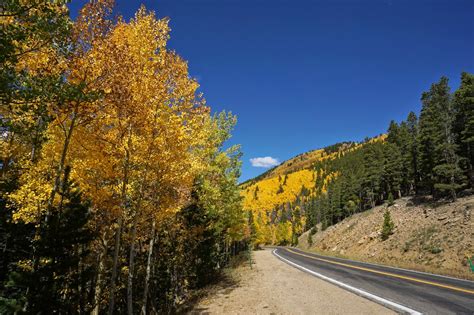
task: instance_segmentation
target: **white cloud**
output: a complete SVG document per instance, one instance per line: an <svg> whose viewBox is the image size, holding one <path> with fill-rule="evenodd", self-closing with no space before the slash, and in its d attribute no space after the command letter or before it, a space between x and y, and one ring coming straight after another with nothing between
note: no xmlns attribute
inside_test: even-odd
<svg viewBox="0 0 474 315"><path fill-rule="evenodd" d="M280 164L280 162L276 159L272 157L268 156L267 157L263 157L251 158L250 161L253 167L259 167L268 168Z"/></svg>

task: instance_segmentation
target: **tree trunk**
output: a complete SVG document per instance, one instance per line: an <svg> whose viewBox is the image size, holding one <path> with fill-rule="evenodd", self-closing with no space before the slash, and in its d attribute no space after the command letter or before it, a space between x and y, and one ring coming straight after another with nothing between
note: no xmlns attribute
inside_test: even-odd
<svg viewBox="0 0 474 315"><path fill-rule="evenodd" d="M217 261L216 267L218 268L216 269L220 269L221 265L221 255L220 246L220 242L217 242L216 247L217 247L217 251L219 255L219 257Z"/></svg>
<svg viewBox="0 0 474 315"><path fill-rule="evenodd" d="M39 116L36 125L35 134L32 140L32 147L30 160L31 162L35 162L36 158L37 147L38 143L39 131L38 131L40 127L42 122L42 118L40 117Z"/></svg>
<svg viewBox="0 0 474 315"><path fill-rule="evenodd" d="M147 302L149 286L149 282L151 277L151 264L153 252L154 243L155 239L155 232L156 224L155 220L153 220L152 227L151 238L149 244L149 249L147 261L146 274L144 288L143 305L142 303L141 313L142 315L146 315L147 313Z"/></svg>
<svg viewBox="0 0 474 315"><path fill-rule="evenodd" d="M115 244L113 262L112 276L111 281L109 301L109 305L108 314L112 315L114 310L114 306L115 290L117 273L118 265L118 258L120 250L121 236L122 229L123 225L123 219L121 216L119 219L118 226L116 231L115 240Z"/></svg>
<svg viewBox="0 0 474 315"><path fill-rule="evenodd" d="M473 171L474 163L474 153L472 149L471 150L471 145L469 142L467 145L468 167L468 172L467 170L468 176L469 184L471 188L474 188L474 169Z"/></svg>
<svg viewBox="0 0 474 315"><path fill-rule="evenodd" d="M451 190L451 193L453 200L454 203L457 199L456 191L453 187ZM450 179L451 184L452 188L455 184L455 177L452 175Z"/></svg>
<svg viewBox="0 0 474 315"><path fill-rule="evenodd" d="M44 220L47 225L50 217L55 196L59 188L61 175L63 172L67 154L68 149L72 135L74 129L77 116L73 111L71 123L66 133L60 160L59 164L57 168L54 181L54 185L47 203L46 215ZM33 245L33 252L32 256L33 266L33 272L35 272L38 266L38 257L36 257L36 249ZM29 304L27 300L23 308L23 312L28 312ZM40 219L39 226L34 233L38 234L40 230L42 225ZM27 297L31 289L28 286L26 290ZM39 213L39 218L41 218L41 213Z"/></svg>
<svg viewBox="0 0 474 315"><path fill-rule="evenodd" d="M123 212L119 216L119 217L115 240L115 246L113 264L111 283L108 314L112 315L114 310L114 306L115 290L117 273L118 265L118 258L120 250L121 236L123 225ZM124 172L123 176L121 197L122 199L122 210L128 208L127 192L127 188L129 172L130 153L131 141L132 130L132 126L129 122L128 129L128 137L127 146L125 151Z"/></svg>
<svg viewBox="0 0 474 315"><path fill-rule="evenodd" d="M135 207L132 210L132 214L133 220L131 240L129 258L129 269L127 291L127 310L129 315L133 315L133 281L134 273L133 275L134 269L135 247L136 229L138 218L138 212L141 208L141 203L143 199L144 193L144 189L147 177L148 171L147 167L145 167L140 189L138 200ZM147 156L150 158L150 155Z"/></svg>
<svg viewBox="0 0 474 315"><path fill-rule="evenodd" d="M138 217L136 213L134 215L133 222L130 248L129 259L129 271L128 275L127 298L127 307L128 315L133 315L133 278L134 266L135 244L136 231L137 217Z"/></svg>
<svg viewBox="0 0 474 315"><path fill-rule="evenodd" d="M375 194L373 190L373 187L371 190L371 194L370 199L372 209L373 208L375 207Z"/></svg>
<svg viewBox="0 0 474 315"><path fill-rule="evenodd" d="M99 260L97 276L94 295L94 307L92 313L92 315L99 315L100 307L100 302L102 291L102 276L104 268L104 257L106 256L107 248L107 240L105 240L105 234L104 236L104 248L103 253L102 251L99 255L98 261Z"/></svg>
<svg viewBox="0 0 474 315"><path fill-rule="evenodd" d="M51 212L55 196L59 188L61 175L64 169L64 165L66 160L67 154L68 149L72 135L74 129L77 116L74 112L72 118L71 123L66 133L60 160L59 164L56 171L53 188L49 197L47 205L47 210L45 220L46 224L48 222Z"/></svg>
<svg viewBox="0 0 474 315"><path fill-rule="evenodd" d="M79 279L77 289L77 291L79 294L78 302L79 314L84 314L84 309L86 305L85 303L86 299L84 298L86 289L85 286L86 285L84 277L84 266L83 262L82 255L84 249L84 245L82 245L78 248L77 253L80 258L78 262L77 268L79 273ZM66 301L64 298L63 302Z"/></svg>

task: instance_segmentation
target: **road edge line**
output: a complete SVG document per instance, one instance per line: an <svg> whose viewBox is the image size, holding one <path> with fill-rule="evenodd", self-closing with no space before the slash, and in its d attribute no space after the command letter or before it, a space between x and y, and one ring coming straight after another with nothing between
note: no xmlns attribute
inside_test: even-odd
<svg viewBox="0 0 474 315"><path fill-rule="evenodd" d="M415 315L421 315L422 313L405 306L386 299L346 284L337 280L328 277L297 264L289 260L284 258L277 253L277 249L273 249L272 253L281 260L297 268L313 275L321 279L331 283L358 295L377 303L395 311L406 314Z"/></svg>
<svg viewBox="0 0 474 315"><path fill-rule="evenodd" d="M360 260L355 260L347 258L344 258L326 255L304 250L299 248L291 248L302 252L306 254L310 254L327 258L331 258L345 262L349 263L353 262L370 265L371 266L379 267L396 270L409 272L419 274L443 278L450 280L465 282L469 284L473 284L474 282L473 280L466 279L462 278L458 278L451 276L438 274L434 273L415 270L399 267L381 264L362 261Z"/></svg>

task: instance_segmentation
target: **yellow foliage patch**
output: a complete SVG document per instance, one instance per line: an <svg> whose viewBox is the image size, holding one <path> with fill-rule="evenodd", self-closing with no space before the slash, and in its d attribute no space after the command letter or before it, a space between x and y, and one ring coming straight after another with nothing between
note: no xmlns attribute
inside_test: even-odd
<svg viewBox="0 0 474 315"><path fill-rule="evenodd" d="M315 187L315 173L311 170L305 169L289 174L275 177L262 180L255 184L249 186L242 190L242 195L244 198L244 209L249 210L267 210L272 209L279 205L289 202L293 202L300 193L303 187L303 186L310 190ZM286 177L286 184L285 181L285 175Z"/></svg>

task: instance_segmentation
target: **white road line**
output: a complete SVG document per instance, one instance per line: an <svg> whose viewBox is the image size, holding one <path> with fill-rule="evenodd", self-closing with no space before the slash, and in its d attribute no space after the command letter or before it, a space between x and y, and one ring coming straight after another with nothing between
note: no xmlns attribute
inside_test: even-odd
<svg viewBox="0 0 474 315"><path fill-rule="evenodd" d="M335 261L349 263L359 263L372 266L378 267L382 267L384 268L397 270L404 271L411 273L426 275L436 277L445 278L451 280L466 282L466 283L473 284L474 282L470 280L452 277L450 276L436 274L428 272L417 271L404 268L384 265L380 264L372 263L361 261L347 259L343 258L329 256L325 257L324 255L315 254L318 256L325 258L331 258L335 260ZM300 250L302 252L306 254L313 254L315 253L307 252Z"/></svg>
<svg viewBox="0 0 474 315"><path fill-rule="evenodd" d="M285 262L295 267L311 274L319 278L334 284L345 289L354 293L361 296L385 306L398 312L414 315L421 315L421 313L412 309L402 305L383 298L362 290L351 286L334 279L328 277L304 267L297 264L289 260L284 258L276 253L277 249L273 250L273 254Z"/></svg>

